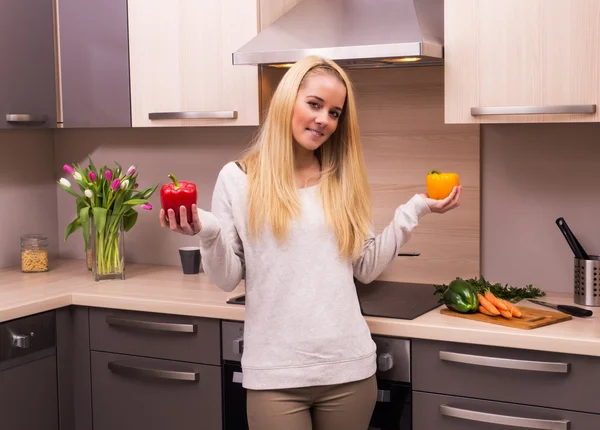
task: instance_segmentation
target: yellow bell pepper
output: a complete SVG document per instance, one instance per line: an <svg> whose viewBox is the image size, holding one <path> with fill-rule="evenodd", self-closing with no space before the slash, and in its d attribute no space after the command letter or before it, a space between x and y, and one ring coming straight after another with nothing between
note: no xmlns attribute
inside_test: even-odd
<svg viewBox="0 0 600 430"><path fill-rule="evenodd" d="M459 177L457 173L449 172L440 172L436 170L433 170L428 173L426 180L426 184L428 196L433 199L440 200L446 198L452 191L454 187L460 185Z"/></svg>

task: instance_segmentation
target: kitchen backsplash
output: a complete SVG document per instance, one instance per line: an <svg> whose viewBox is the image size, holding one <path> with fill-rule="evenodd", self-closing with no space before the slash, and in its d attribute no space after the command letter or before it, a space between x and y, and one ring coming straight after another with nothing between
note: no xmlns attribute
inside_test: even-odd
<svg viewBox="0 0 600 430"><path fill-rule="evenodd" d="M563 216L589 255L600 253L600 124L523 124L519 125L482 125L482 274L492 281L517 285L533 284L543 290L569 293L573 292L573 254L554 220Z"/></svg>
<svg viewBox="0 0 600 430"><path fill-rule="evenodd" d="M53 155L53 134L51 130L0 130L0 198L2 210L0 212L0 268L20 264L20 236L24 234L39 233L48 236L50 257L54 257L58 254L57 207Z"/></svg>

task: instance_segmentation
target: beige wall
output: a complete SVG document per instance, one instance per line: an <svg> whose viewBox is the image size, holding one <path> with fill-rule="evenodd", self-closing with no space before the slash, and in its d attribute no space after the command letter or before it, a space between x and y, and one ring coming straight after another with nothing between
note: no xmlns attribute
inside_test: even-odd
<svg viewBox="0 0 600 430"><path fill-rule="evenodd" d="M0 130L0 268L20 264L20 236L29 233L39 233L48 236L50 256L55 256L58 252L56 185L54 181L53 141L52 130Z"/></svg>
<svg viewBox="0 0 600 430"><path fill-rule="evenodd" d="M491 280L514 285L533 284L544 290L571 293L573 289L573 254L555 223L556 218L563 216L579 240L589 254L600 254L600 124L525 124L521 125L482 125L482 273Z"/></svg>

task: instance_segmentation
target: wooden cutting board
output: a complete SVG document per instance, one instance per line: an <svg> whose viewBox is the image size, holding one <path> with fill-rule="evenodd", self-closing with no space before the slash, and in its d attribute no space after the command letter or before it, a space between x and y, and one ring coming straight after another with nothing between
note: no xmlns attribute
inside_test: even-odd
<svg viewBox="0 0 600 430"><path fill-rule="evenodd" d="M494 317L479 313L465 314L454 311L444 307L440 311L442 314L455 317L510 327L527 330L549 325L572 319L571 315L549 310L545 310L518 306L522 313L522 317L509 319L499 316Z"/></svg>

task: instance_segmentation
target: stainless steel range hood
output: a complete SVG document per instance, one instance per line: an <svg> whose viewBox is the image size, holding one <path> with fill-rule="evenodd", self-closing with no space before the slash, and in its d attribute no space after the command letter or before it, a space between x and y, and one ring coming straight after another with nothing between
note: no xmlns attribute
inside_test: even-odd
<svg viewBox="0 0 600 430"><path fill-rule="evenodd" d="M303 0L233 54L233 65L253 64L278 65L295 62L307 55L318 55L334 60L345 68L367 68L443 64L443 36L444 0Z"/></svg>

